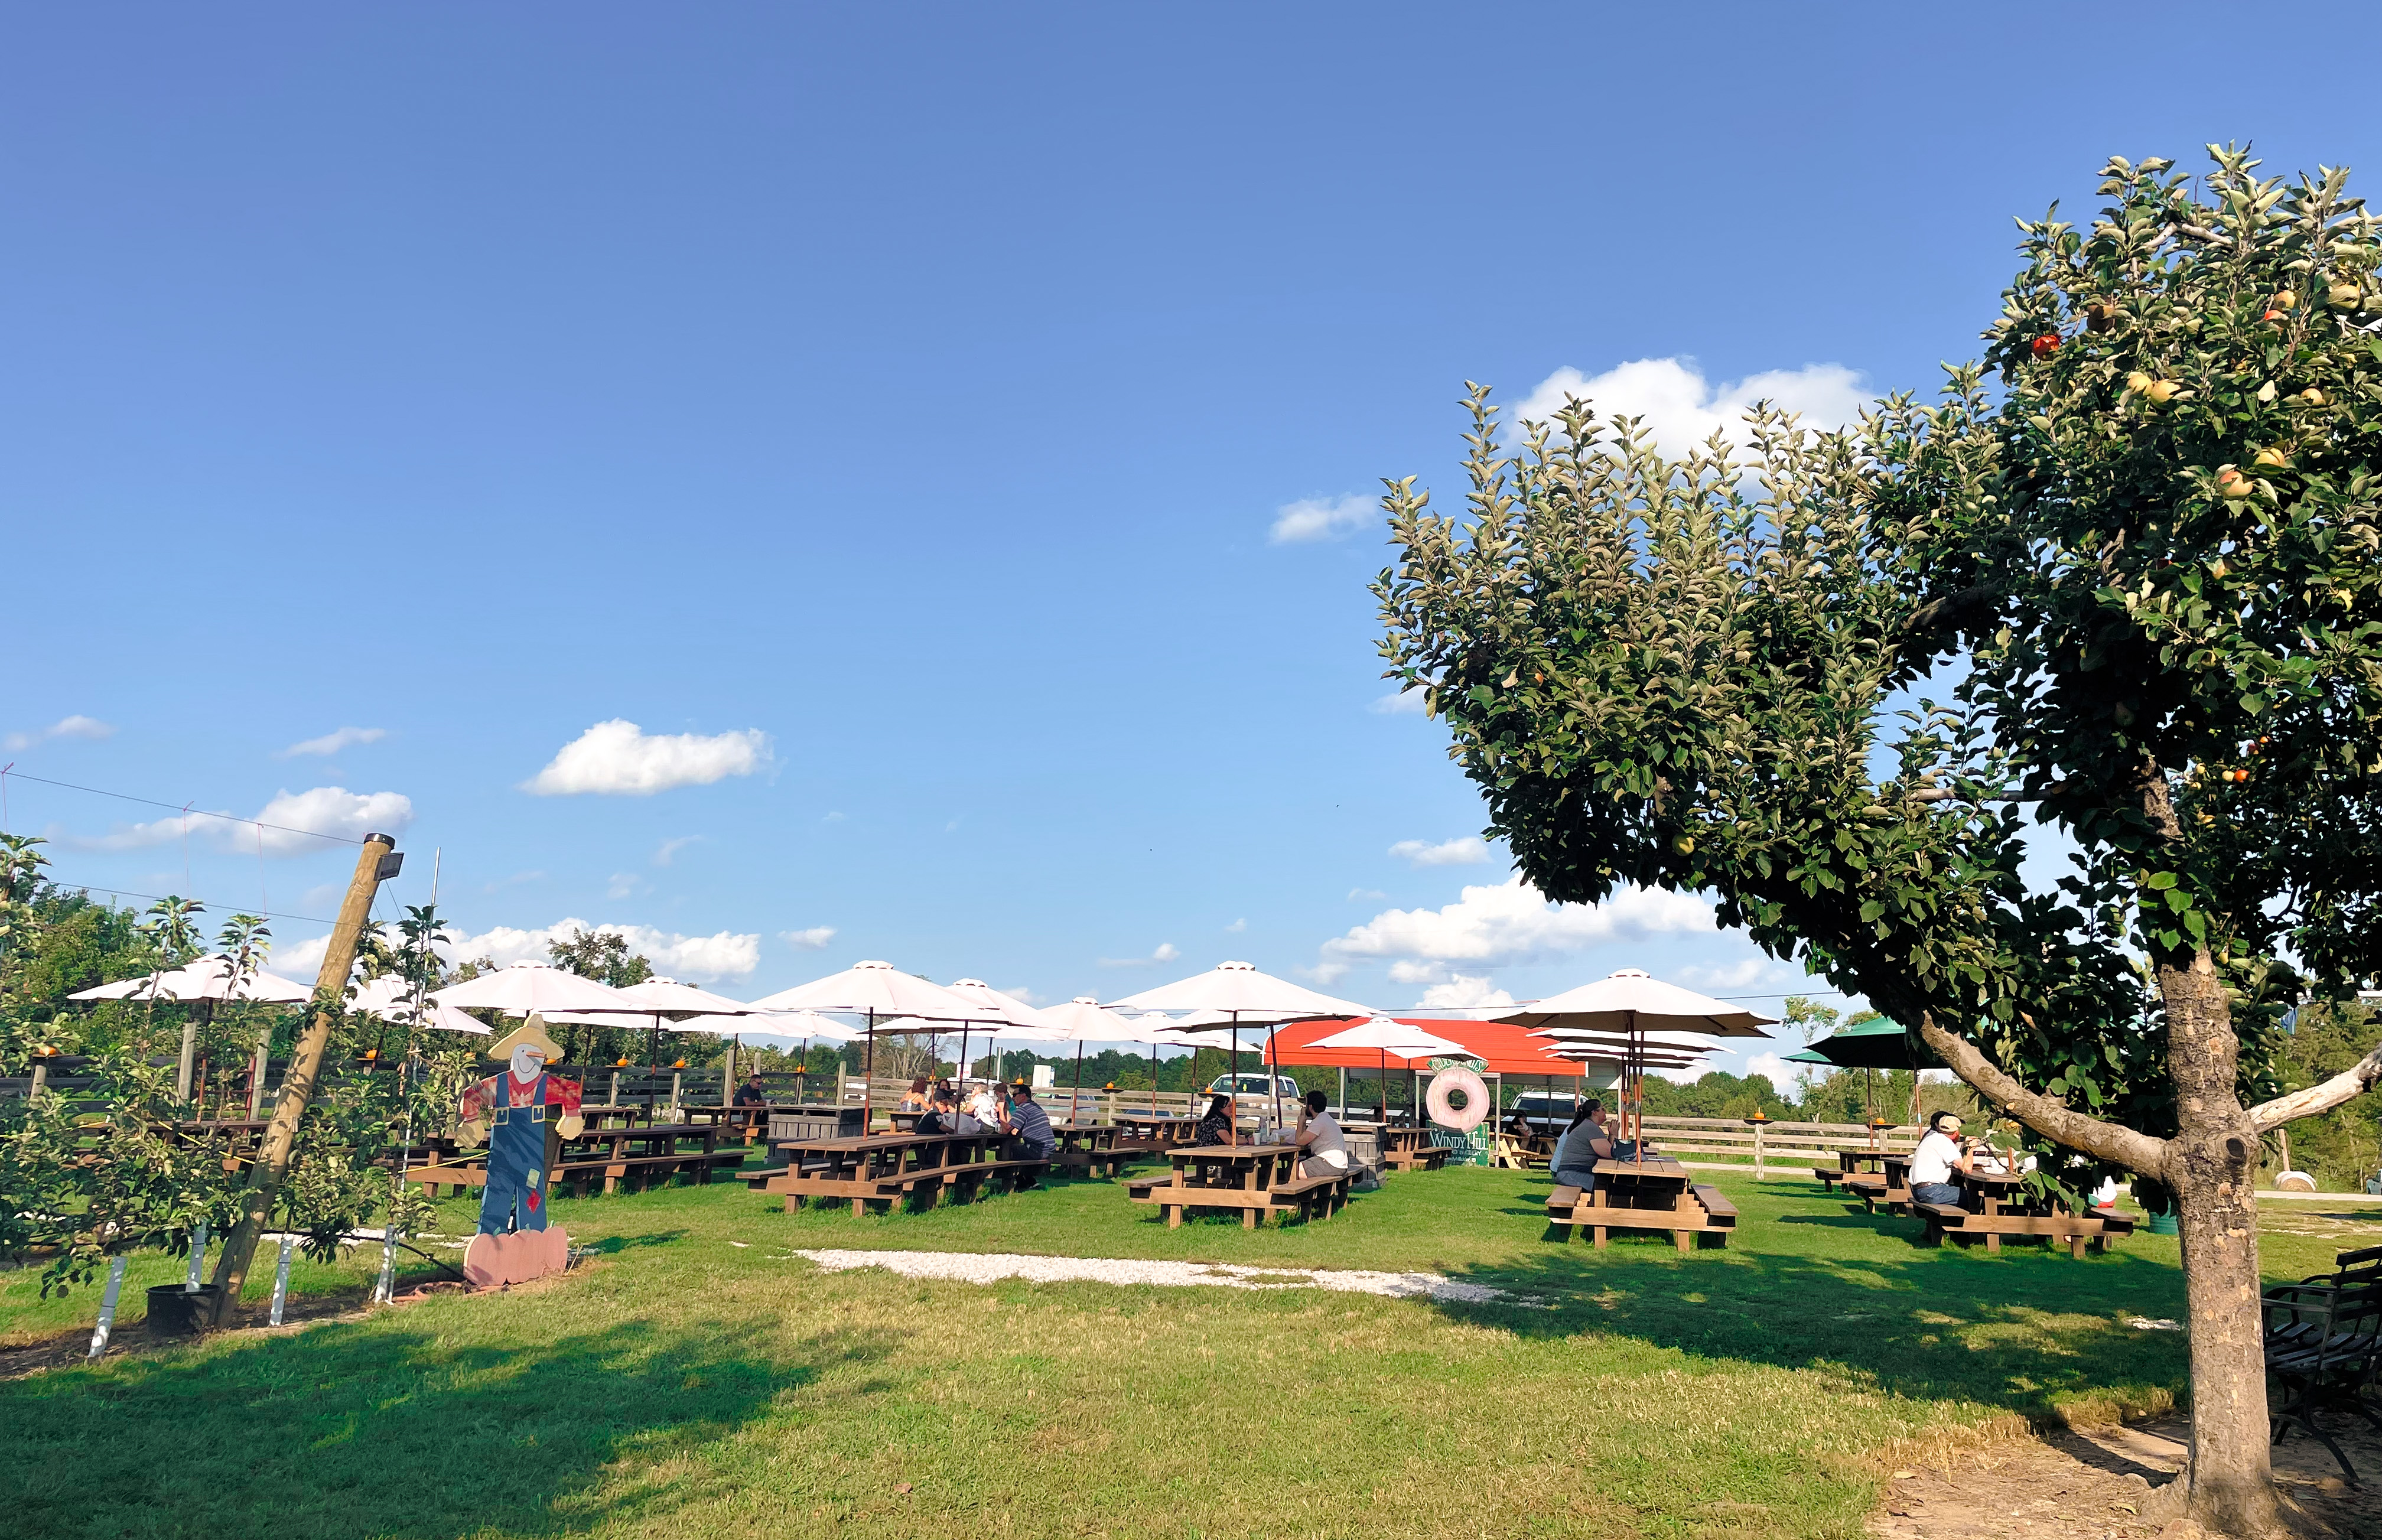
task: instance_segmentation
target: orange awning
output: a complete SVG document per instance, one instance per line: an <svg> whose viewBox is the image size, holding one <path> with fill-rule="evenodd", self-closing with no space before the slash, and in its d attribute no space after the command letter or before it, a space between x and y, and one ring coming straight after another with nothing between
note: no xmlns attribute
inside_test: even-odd
<svg viewBox="0 0 2382 1540"><path fill-rule="evenodd" d="M1460 1044L1480 1059L1482 1069L1508 1075L1580 1078L1586 1073L1583 1063L1553 1057L1550 1040L1530 1037L1524 1028L1506 1022L1464 1020L1395 1017L1399 1021ZM1357 1017L1287 1022L1268 1035L1262 1049L1268 1062L1378 1069L1384 1058L1378 1050L1320 1048L1311 1045L1353 1024ZM1407 1059L1389 1053L1387 1066L1399 1070L1427 1068L1427 1058Z"/></svg>

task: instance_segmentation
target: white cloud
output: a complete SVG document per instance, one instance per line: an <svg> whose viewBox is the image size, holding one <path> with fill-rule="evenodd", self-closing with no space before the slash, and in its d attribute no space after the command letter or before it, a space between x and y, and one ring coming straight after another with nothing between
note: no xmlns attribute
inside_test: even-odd
<svg viewBox="0 0 2382 1540"><path fill-rule="evenodd" d="M1682 984L1701 989L1744 988L1763 981L1774 966L1769 959L1756 956L1728 965L1688 965L1677 970L1676 980Z"/></svg>
<svg viewBox="0 0 2382 1540"><path fill-rule="evenodd" d="M0 741L10 752L26 750L43 742L58 739L100 740L111 737L117 730L114 726L86 715L71 715L45 727L27 732L13 732Z"/></svg>
<svg viewBox="0 0 2382 1540"><path fill-rule="evenodd" d="M1389 848L1388 855L1407 861L1418 867L1485 864L1492 859L1487 845L1479 837L1462 837L1435 844L1416 840L1399 841Z"/></svg>
<svg viewBox="0 0 2382 1540"><path fill-rule="evenodd" d="M728 776L750 775L770 762L769 739L757 728L713 735L645 735L637 724L618 718L596 724L557 753L554 760L521 788L541 795L611 794L645 796L680 786L709 784Z"/></svg>
<svg viewBox="0 0 2382 1540"><path fill-rule="evenodd" d="M1513 997L1506 990L1491 987L1491 981L1485 976L1459 974L1452 975L1448 982L1426 989L1418 1004L1427 1008L1455 1008L1474 1007L1508 1006L1515 1004Z"/></svg>
<svg viewBox="0 0 2382 1540"><path fill-rule="evenodd" d="M328 934L301 941L277 943L268 954L267 970L301 984L313 984L327 952Z"/></svg>
<svg viewBox="0 0 2382 1540"><path fill-rule="evenodd" d="M104 836L80 837L61 835L59 842L78 849L121 851L170 844L190 835L232 853L290 856L317 853L326 847L314 834L354 842L369 832L399 833L411 823L414 811L409 798L396 792L353 793L338 787L323 787L298 793L280 791L250 821L227 813L193 811L187 818L178 815L117 826Z"/></svg>
<svg viewBox="0 0 2382 1540"><path fill-rule="evenodd" d="M414 813L409 798L396 792L352 793L340 787L319 787L301 793L280 792L255 816L258 824L272 825L260 831L216 824L223 841L237 849L249 849L259 837L267 855L290 855L317 852L324 848L322 839L308 837L308 833L358 841L368 832L398 833L409 825Z"/></svg>
<svg viewBox="0 0 2382 1540"><path fill-rule="evenodd" d="M704 842L706 837L696 835L666 839L660 844L652 859L653 865L667 866L673 864L676 854L682 849L695 843Z"/></svg>
<svg viewBox="0 0 2382 1540"><path fill-rule="evenodd" d="M1272 544L1307 543L1336 538L1347 534L1381 517L1377 500L1352 495L1336 500L1317 498L1302 499L1281 507L1269 534Z"/></svg>
<svg viewBox="0 0 2382 1540"><path fill-rule="evenodd" d="M1754 1056L1747 1064L1746 1075L1758 1075L1767 1078L1774 1086L1783 1089L1792 1086L1796 1079L1792 1067L1788 1066L1780 1055L1771 1052Z"/></svg>
<svg viewBox="0 0 2382 1540"><path fill-rule="evenodd" d="M1119 959L1103 958L1097 959L1099 965L1104 967L1145 967L1176 960L1182 954L1173 943L1160 943L1148 956L1141 958Z"/></svg>
<svg viewBox="0 0 2382 1540"><path fill-rule="evenodd" d="M275 757L286 758L309 755L330 756L348 747L376 742L387 736L386 728L367 728L344 726L328 734L299 742L278 752Z"/></svg>
<svg viewBox="0 0 2382 1540"><path fill-rule="evenodd" d="M1426 691L1420 687L1411 687L1394 693L1379 697L1369 704L1369 710L1376 714L1388 715L1424 715L1426 711Z"/></svg>
<svg viewBox="0 0 2382 1540"><path fill-rule="evenodd" d="M647 958L659 974L684 979L740 978L753 973L759 961L759 935L722 932L707 936L690 936L645 926L616 923L589 924L576 918L567 918L534 931L500 925L480 934L456 934L445 951L456 961L488 957L500 966L522 960L549 961L548 945L582 931L622 935L632 951Z"/></svg>
<svg viewBox="0 0 2382 1540"><path fill-rule="evenodd" d="M1501 885L1466 886L1458 902L1435 910L1390 910L1323 945L1319 974L1337 978L1357 959L1381 959L1450 963L1502 964L1553 958L1607 942L1710 930L1712 907L1688 896L1652 889L1626 888L1602 904L1585 906L1551 904L1517 874Z"/></svg>
<svg viewBox="0 0 2382 1540"><path fill-rule="evenodd" d="M838 933L835 926L818 926L781 933L782 939L797 949L807 950L819 950L825 948Z"/></svg>
<svg viewBox="0 0 2382 1540"><path fill-rule="evenodd" d="M1005 989L1001 992L1030 1007L1038 1005L1050 998L1023 985Z"/></svg>
<svg viewBox="0 0 2382 1540"><path fill-rule="evenodd" d="M1350 889L1346 897L1350 901L1361 899L1374 900L1386 898L1388 895L1384 891L1361 887Z"/></svg>
<svg viewBox="0 0 2382 1540"><path fill-rule="evenodd" d="M632 874L616 873L609 879L607 888L607 898L616 899L624 898L632 895L638 885L638 880Z"/></svg>
<svg viewBox="0 0 2382 1540"><path fill-rule="evenodd" d="M1223 928L1227 934L1240 934L1246 930L1247 923L1245 918L1239 918Z"/></svg>
<svg viewBox="0 0 2382 1540"><path fill-rule="evenodd" d="M1786 410L1801 413L1803 427L1826 430L1851 423L1870 399L1858 373L1836 363L1814 363L1797 370L1768 371L1714 386L1689 360L1673 357L1627 361L1591 378L1568 366L1553 373L1517 407L1500 416L1506 427L1502 438L1508 446L1519 446L1523 421L1553 422L1569 396L1590 399L1602 425L1617 415L1639 416L1664 454L1676 458L1720 429L1741 449L1749 446L1742 415L1759 399L1769 398Z"/></svg>

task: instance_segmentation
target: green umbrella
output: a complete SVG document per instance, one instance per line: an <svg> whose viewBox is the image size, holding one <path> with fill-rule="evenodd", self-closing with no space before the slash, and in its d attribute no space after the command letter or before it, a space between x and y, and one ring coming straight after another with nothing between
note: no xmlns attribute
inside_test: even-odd
<svg viewBox="0 0 2382 1540"><path fill-rule="evenodd" d="M1885 1018L1876 1018L1841 1029L1828 1038L1797 1053L1783 1056L1786 1062L1822 1064L1841 1068L1910 1069L1946 1069L1938 1057L1900 1025Z"/></svg>
<svg viewBox="0 0 2382 1540"><path fill-rule="evenodd" d="M1786 1062L1822 1064L1842 1069L1909 1069L1914 1071L1912 1118L1918 1119L1919 1090L1915 1070L1947 1068L1931 1049L1894 1021L1875 1018L1846 1027L1799 1053L1782 1056ZM1869 1094L1873 1106L1873 1091Z"/></svg>

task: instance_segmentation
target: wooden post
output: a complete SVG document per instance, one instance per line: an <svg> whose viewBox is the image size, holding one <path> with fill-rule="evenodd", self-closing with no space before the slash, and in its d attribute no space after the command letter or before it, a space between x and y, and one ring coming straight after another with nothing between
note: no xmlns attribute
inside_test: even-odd
<svg viewBox="0 0 2382 1540"><path fill-rule="evenodd" d="M1765 1180L1764 1148L1765 1126L1761 1123L1755 1123L1753 1143L1755 1173L1757 1181Z"/></svg>
<svg viewBox="0 0 2382 1540"><path fill-rule="evenodd" d="M268 1026L261 1035L252 1060L252 1085L250 1090L248 1118L252 1120L258 1118L261 1111L265 1082L269 1069L270 1030Z"/></svg>
<svg viewBox="0 0 2382 1540"><path fill-rule="evenodd" d="M736 1041L732 1038L726 1051L723 1069L723 1078L720 1106L724 1107L731 1106L736 1079Z"/></svg>
<svg viewBox="0 0 2382 1540"><path fill-rule="evenodd" d="M366 837L315 983L313 1017L296 1045L276 1106L251 1170L239 1218L227 1238L215 1272L216 1321L227 1319L239 1295L257 1243L291 1160L296 1132L324 1067L332 1032L345 1008L347 988L360 939L387 862L388 875L395 876L395 837L372 832Z"/></svg>

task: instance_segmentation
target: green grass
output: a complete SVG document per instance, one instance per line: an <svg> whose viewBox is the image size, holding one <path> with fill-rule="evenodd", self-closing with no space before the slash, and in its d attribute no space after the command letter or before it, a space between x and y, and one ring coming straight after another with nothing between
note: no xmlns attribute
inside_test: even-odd
<svg viewBox="0 0 2382 1540"><path fill-rule="evenodd" d="M1876 1497L1880 1453L1894 1441L1968 1437L2030 1419L2158 1408L2182 1387L2181 1335L2132 1330L2126 1318L2182 1314L2174 1241L2137 1236L2111 1257L1920 1251L1914 1221L1848 1214L1807 1182L1725 1181L1744 1214L1729 1250L1680 1255L1664 1240L1618 1240L1604 1253L1545 1239L1542 1178L1463 1168L1402 1177L1322 1224L1246 1232L1233 1220L1166 1228L1109 1183L1077 1183L923 1216L786 1215L738 1186L565 1204L559 1217L600 1262L551 1286L495 1297L443 1296L293 1333L246 1336L0 1383L0 1506L19 1534L166 1537L262 1527L320 1537L596 1534L1334 1535L1389 1526L1418 1535L1855 1536ZM1340 1293L912 1281L880 1272L821 1274L791 1247L979 1250L1435 1271L1514 1289L1534 1305L1444 1306ZM17 1275L0 1291L0 1330L19 1338L88 1324L93 1295L42 1305ZM2314 1272L2352 1235L2269 1233L2265 1253L2276 1277ZM372 1249L314 1282L360 1289L378 1254ZM2326 1229L2292 1213L2278 1228Z"/></svg>

